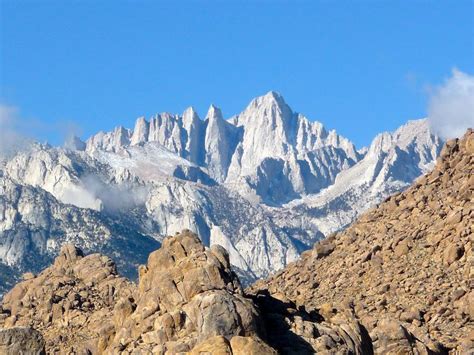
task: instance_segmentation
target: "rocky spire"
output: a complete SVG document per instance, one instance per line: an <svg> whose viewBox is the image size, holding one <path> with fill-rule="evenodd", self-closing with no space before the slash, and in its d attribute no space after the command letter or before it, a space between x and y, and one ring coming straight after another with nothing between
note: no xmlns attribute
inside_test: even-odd
<svg viewBox="0 0 474 355"><path fill-rule="evenodd" d="M225 180L229 164L236 145L236 138L234 132L236 129L223 119L221 110L212 104L208 111L206 118L207 128L206 126L205 141L204 145L206 153L205 162L210 173L217 181L222 182Z"/></svg>
<svg viewBox="0 0 474 355"><path fill-rule="evenodd" d="M133 145L147 142L149 138L149 134L150 126L149 122L144 118L146 117L141 117L136 120L136 122L131 139L131 144Z"/></svg>

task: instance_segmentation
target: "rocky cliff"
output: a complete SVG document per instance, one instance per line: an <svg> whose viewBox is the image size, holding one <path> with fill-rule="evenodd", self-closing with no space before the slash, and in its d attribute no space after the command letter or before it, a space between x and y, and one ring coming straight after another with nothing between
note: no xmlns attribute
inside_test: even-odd
<svg viewBox="0 0 474 355"><path fill-rule="evenodd" d="M369 333L377 353L418 353L422 349L438 353L450 351L465 354L474 352L474 293L473 289L474 197L474 132L471 128L462 139L450 140L444 147L433 171L419 179L406 191L392 196L378 206L369 211L343 232L335 234L316 244L312 250L304 253L302 258L268 280L259 281L249 289L249 293L268 292L275 297L284 297L307 309L315 309L326 319L338 314L337 308L350 308ZM408 333L413 335L408 338L404 337Z"/></svg>

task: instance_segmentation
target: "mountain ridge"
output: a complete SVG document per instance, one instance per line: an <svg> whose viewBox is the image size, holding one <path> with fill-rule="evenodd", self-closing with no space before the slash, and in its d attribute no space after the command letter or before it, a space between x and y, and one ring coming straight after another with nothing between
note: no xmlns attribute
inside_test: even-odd
<svg viewBox="0 0 474 355"><path fill-rule="evenodd" d="M99 132L84 143L74 138L65 148L36 145L2 161L0 178L11 179L18 185L26 185L51 194L60 205L73 205L81 210L93 209L99 219L83 219L83 230L94 230L112 219L123 231L133 225L142 236L161 242L163 238L187 228L197 233L207 247L217 242L229 249L231 261L246 284L258 278L265 277L293 261L316 241L349 224L363 211L387 196L406 187L419 175L425 172L440 150L441 140L430 132L426 121L411 122L393 134L385 134L384 149L372 148L378 153L358 152L350 141L295 112L276 94L267 94L252 101L242 113L226 121L216 106L211 106L205 121L200 119L194 110L188 109L183 116L166 113L153 116L149 122L144 117L137 119L134 131L119 126L110 132ZM59 250L55 235L46 235L40 243L57 245L49 249L43 246L38 256L41 266L50 261ZM0 215L0 244L4 245L13 226L3 223L5 217ZM7 200L0 200L5 209L15 211L18 220L31 217ZM26 270L26 261L19 257L14 260L8 259L8 265L16 267L18 273L40 269ZM62 228L59 232L61 243L69 240L70 231ZM24 239L18 246L18 255L23 255L28 246ZM6 253L0 248L0 262L7 263ZM364 179L364 173L372 171L373 178ZM94 245L93 235L83 243ZM41 216L47 218L54 212L47 210ZM122 232L116 232L120 240Z"/></svg>
<svg viewBox="0 0 474 355"><path fill-rule="evenodd" d="M406 341L400 341L397 348L388 343L399 338L390 336L389 328L401 330L400 324L422 342L434 353L468 354L474 350L474 319L472 279L474 208L473 198L474 188L474 130L470 128L462 138L450 140L445 144L434 168L427 174L417 179L407 190L394 194L360 216L358 220L347 228L315 244L312 249L303 253L302 258L268 279L259 281L248 289L248 293L257 293L262 290L278 298L286 298L307 309L315 308L327 312L328 318L337 313L333 308L349 306L368 331L375 347L382 347L381 353L418 353Z"/></svg>

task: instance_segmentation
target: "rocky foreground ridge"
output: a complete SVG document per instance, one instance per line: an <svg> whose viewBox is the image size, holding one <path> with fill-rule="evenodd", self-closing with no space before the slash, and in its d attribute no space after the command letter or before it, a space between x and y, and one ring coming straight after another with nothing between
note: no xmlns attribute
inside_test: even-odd
<svg viewBox="0 0 474 355"><path fill-rule="evenodd" d="M474 352L474 259L473 254L474 232L474 131L470 128L463 138L449 141L444 147L433 171L417 180L414 185L404 192L390 197L383 203L364 214L358 221L344 231L333 235L315 245L312 250L304 253L302 258L268 280L259 281L249 289L249 293L268 292L275 298L287 299L308 309L315 308L327 320L337 314L336 307L349 307L369 333L375 349L384 349L382 353L413 353L421 342L433 353L452 351L463 354ZM403 338L408 331L414 335L411 343L405 339L398 342L395 348L388 343L398 338Z"/></svg>
<svg viewBox="0 0 474 355"><path fill-rule="evenodd" d="M150 254L147 265L140 267L137 285L118 275L113 260L99 254L85 255L71 244L64 245L54 264L38 275L28 274L3 299L0 310L0 353L17 354L26 349L33 353L119 354L178 354L259 354L290 353L391 354L470 353L473 348L473 251L474 132L470 129L463 139L450 141L444 148L434 171L420 179L408 190L392 197L366 214L345 231L331 236L303 254L302 259L266 281L261 281L244 291L230 266L228 253L220 246L205 248L197 236L188 231L164 239L161 248Z"/></svg>
<svg viewBox="0 0 474 355"><path fill-rule="evenodd" d="M224 354L272 354L296 351L308 352L329 348L345 353L365 353L371 349L370 339L349 309L327 321L316 312L308 312L286 300L281 300L264 293L250 297L244 293L237 277L230 268L229 257L225 249L216 245L207 250L196 235L187 230L180 234L165 239L160 249L150 254L147 265L140 268L138 286L117 275L113 260L98 254L85 255L71 244L64 245L54 264L36 276L29 274L4 297L0 317L0 353L17 354L22 349L35 349L33 353L70 354L173 354L182 353L199 354L203 353Z"/></svg>

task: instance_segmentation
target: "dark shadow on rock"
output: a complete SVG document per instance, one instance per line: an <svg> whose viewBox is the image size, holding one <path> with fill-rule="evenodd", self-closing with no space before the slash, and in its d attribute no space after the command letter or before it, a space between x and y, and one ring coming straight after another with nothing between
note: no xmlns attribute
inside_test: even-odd
<svg viewBox="0 0 474 355"><path fill-rule="evenodd" d="M292 323L297 315L303 319L315 322L323 318L317 313L311 314L301 310L297 310L295 304L291 302L284 302L271 296L268 290L260 291L255 295L250 296L258 307L266 330L265 339L268 344L282 354L313 354L314 350L310 344L300 336L291 331L290 325L286 319L289 319Z"/></svg>
<svg viewBox="0 0 474 355"><path fill-rule="evenodd" d="M317 346L319 350L324 349L330 353L339 353L365 355L372 355L374 352L371 338L366 328L361 325L355 318L347 318L348 322L354 327L351 333L351 327L345 328L340 326L339 322L333 323L325 319L316 309L307 310L305 306L298 306L290 300L281 300L274 297L266 290L261 290L250 296L259 309L266 331L265 338L266 342L281 354L314 354L317 349L312 346Z"/></svg>

